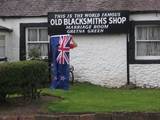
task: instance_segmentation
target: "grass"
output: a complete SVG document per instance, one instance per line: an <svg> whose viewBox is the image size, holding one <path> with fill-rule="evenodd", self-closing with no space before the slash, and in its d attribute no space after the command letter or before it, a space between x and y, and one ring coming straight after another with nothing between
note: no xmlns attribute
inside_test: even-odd
<svg viewBox="0 0 160 120"><path fill-rule="evenodd" d="M158 89L135 89L131 90L125 89L110 89L102 87L89 84L76 83L75 85L71 86L70 90L69 91L57 90L48 89L44 89L43 92L44 93L56 96L61 96L59 97L65 98L64 99L56 101L57 102L50 102L47 106L50 112L123 112L121 111L130 112L159 112L160 110L160 90Z"/></svg>

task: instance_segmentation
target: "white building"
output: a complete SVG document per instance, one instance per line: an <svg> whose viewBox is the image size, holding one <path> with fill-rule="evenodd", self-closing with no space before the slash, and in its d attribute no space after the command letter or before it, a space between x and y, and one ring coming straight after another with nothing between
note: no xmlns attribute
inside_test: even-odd
<svg viewBox="0 0 160 120"><path fill-rule="evenodd" d="M48 12L78 12L93 11L97 12L106 11L118 11L127 10L129 13L129 22L128 26L129 30L129 33L93 34L88 34L74 35L74 40L78 43L78 47L71 51L71 64L73 64L75 68L75 74L76 80L81 81L87 81L96 84L109 87L119 87L125 84L129 81L134 83L138 86L147 87L160 87L160 72L159 74L160 66L160 1L156 0L1 0L0 3L0 58L7 57L8 61L14 61L23 60L27 58L30 50L33 48L37 48L41 51L41 56L44 57L48 55L48 46L49 42L48 31ZM121 28L123 32L124 28Z"/></svg>

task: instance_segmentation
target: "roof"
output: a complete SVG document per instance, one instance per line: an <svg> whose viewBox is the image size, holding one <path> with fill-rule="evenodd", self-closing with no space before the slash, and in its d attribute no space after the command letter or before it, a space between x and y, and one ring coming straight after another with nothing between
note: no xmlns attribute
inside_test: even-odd
<svg viewBox="0 0 160 120"><path fill-rule="evenodd" d="M81 11L102 11L121 10L128 10L132 12L151 12L160 11L160 0L0 0L0 16L3 17L23 16L47 16L48 12L55 12L74 11L78 12Z"/></svg>

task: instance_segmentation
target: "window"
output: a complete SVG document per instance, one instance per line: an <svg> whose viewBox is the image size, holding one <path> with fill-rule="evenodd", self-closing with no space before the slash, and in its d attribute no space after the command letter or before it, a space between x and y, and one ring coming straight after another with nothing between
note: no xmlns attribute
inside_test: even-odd
<svg viewBox="0 0 160 120"><path fill-rule="evenodd" d="M34 53L34 57L36 55L41 57L42 58L46 58L48 55L48 46L49 42L48 35L48 29L45 27L36 28L34 27L30 27L32 28L27 28L26 31L26 46L27 58L30 58Z"/></svg>
<svg viewBox="0 0 160 120"><path fill-rule="evenodd" d="M160 59L160 26L156 25L137 25L135 28L135 57L138 61L138 59L143 60L153 60Z"/></svg>
<svg viewBox="0 0 160 120"><path fill-rule="evenodd" d="M0 57L5 57L5 35L0 35Z"/></svg>

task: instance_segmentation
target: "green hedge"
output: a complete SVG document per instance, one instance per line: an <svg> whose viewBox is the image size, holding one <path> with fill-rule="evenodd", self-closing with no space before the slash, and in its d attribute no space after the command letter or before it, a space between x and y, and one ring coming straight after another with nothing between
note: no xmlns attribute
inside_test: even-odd
<svg viewBox="0 0 160 120"><path fill-rule="evenodd" d="M48 65L46 62L40 61L20 61L18 62L8 62L0 64L0 99L6 97L7 94L15 94L15 93L32 96L32 98L35 93L33 92L38 90L36 89L43 87L46 82L48 82Z"/></svg>

